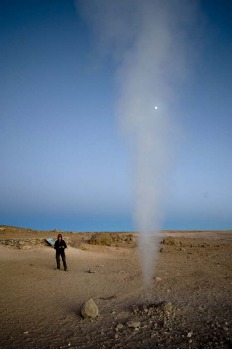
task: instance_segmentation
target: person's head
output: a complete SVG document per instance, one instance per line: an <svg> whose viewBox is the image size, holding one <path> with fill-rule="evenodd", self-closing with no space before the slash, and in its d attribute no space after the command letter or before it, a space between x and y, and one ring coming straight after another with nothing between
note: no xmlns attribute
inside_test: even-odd
<svg viewBox="0 0 232 349"><path fill-rule="evenodd" d="M61 241L62 239L62 234L58 234L57 240Z"/></svg>

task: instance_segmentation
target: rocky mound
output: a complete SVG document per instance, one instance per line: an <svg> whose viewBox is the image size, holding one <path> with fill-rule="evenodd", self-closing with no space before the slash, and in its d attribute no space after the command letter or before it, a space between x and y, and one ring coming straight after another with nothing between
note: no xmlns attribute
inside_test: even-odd
<svg viewBox="0 0 232 349"><path fill-rule="evenodd" d="M91 237L88 244L95 245L113 246L118 247L126 246L135 247L136 245L136 240L134 234L120 233L96 233L91 236Z"/></svg>
<svg viewBox="0 0 232 349"><path fill-rule="evenodd" d="M41 239L37 238L39 239L4 239L0 240L0 244L19 249L28 249L37 247L41 247L48 246L48 245L45 239Z"/></svg>

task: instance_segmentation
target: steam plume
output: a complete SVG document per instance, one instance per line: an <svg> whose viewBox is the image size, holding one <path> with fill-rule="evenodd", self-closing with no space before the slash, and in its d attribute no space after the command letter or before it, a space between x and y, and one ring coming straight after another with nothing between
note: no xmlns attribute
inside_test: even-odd
<svg viewBox="0 0 232 349"><path fill-rule="evenodd" d="M159 245L160 233L165 212L165 199L168 195L169 185L169 171L174 157L176 121L176 116L173 110L180 86L186 74L191 51L190 39L191 31L194 25L196 10L189 1L179 0L95 0L77 1L77 6L81 6L84 15L94 30L96 40L98 44L99 51L112 60L116 71L115 75L119 93L117 111L123 132L130 140L133 149L135 172L135 219L139 235L139 242L145 283L149 285L154 269L155 253Z"/></svg>

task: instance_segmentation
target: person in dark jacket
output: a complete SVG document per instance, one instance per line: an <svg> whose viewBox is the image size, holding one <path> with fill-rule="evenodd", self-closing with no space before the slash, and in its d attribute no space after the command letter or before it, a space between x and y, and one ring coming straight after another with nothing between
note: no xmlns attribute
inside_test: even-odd
<svg viewBox="0 0 232 349"><path fill-rule="evenodd" d="M65 248L67 248L66 242L63 239L61 234L59 234L56 241L55 242L54 248L56 251L56 255L57 269L60 269L60 256L61 256L63 264L64 269L66 272L67 268L65 252Z"/></svg>

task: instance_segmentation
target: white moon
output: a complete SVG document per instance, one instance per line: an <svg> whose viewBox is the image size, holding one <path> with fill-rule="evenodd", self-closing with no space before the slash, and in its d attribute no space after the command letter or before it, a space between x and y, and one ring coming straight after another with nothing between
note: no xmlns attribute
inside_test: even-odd
<svg viewBox="0 0 232 349"><path fill-rule="evenodd" d="M155 110L159 109L157 108L159 107L155 106Z"/></svg>

